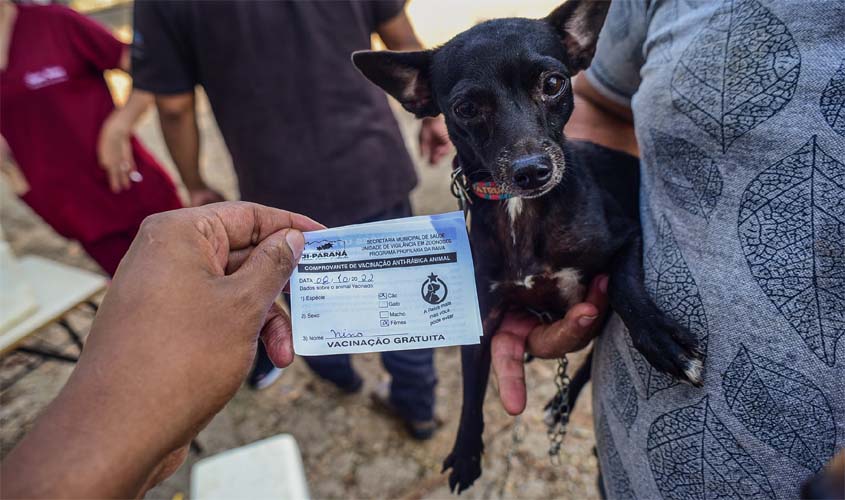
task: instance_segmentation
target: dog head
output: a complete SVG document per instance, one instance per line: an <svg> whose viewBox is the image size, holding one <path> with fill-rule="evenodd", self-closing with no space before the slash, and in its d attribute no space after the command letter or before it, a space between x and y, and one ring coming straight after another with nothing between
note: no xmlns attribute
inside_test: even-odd
<svg viewBox="0 0 845 500"><path fill-rule="evenodd" d="M361 51L353 54L353 62L365 76L399 101L405 109L419 117L444 115L451 139L456 147L470 181L494 180L509 194L526 198L538 197L548 192L562 180L566 167L563 149L563 127L573 111L572 76L588 66L594 54L599 32L609 7L609 1L583 0L568 0L547 17L539 20L516 18L492 20L478 25L458 35L439 48L419 52Z"/></svg>

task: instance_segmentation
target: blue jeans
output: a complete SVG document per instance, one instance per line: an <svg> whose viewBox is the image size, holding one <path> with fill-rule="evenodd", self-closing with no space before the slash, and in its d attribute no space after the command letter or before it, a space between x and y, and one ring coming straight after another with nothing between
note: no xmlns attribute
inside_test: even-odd
<svg viewBox="0 0 845 500"><path fill-rule="evenodd" d="M381 355L383 365L392 377L390 388L390 401L404 419L424 421L433 419L435 398L434 391L437 381L434 365L434 354L432 349L420 349L391 352L385 352ZM354 386L359 378L352 365L350 355L343 355L304 357L305 361L316 374L342 388L349 388ZM410 202L406 201L393 208L362 222L369 222L411 216Z"/></svg>

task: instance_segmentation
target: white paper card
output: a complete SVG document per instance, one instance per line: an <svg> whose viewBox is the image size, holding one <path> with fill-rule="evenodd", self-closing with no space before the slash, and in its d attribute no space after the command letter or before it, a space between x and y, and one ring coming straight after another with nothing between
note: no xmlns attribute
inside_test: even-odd
<svg viewBox="0 0 845 500"><path fill-rule="evenodd" d="M291 310L295 353L306 356L403 350L479 343L482 331L470 246L462 212L452 212L447 214L415 217L335 228L305 233L305 248L299 264L291 278Z"/></svg>

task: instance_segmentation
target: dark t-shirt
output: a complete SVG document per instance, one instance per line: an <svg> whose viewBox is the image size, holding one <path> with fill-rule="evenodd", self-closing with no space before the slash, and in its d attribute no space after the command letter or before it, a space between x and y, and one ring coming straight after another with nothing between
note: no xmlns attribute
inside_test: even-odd
<svg viewBox="0 0 845 500"><path fill-rule="evenodd" d="M330 226L356 222L387 209L406 199L416 182L414 169L385 95L356 71L349 58L353 51L370 48L370 37L377 27L402 11L404 0L375 2L353 1L313 2L186 2L152 1L136 2L134 9L135 37L132 66L135 87L159 94L185 93L199 84L204 87L233 160L243 199L306 214Z"/></svg>

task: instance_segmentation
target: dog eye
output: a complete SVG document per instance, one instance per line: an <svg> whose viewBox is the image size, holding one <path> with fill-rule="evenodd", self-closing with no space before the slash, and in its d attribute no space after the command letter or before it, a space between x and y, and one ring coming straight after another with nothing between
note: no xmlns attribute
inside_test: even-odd
<svg viewBox="0 0 845 500"><path fill-rule="evenodd" d="M454 106L454 113L459 117L463 119L472 119L478 115L478 109L476 105L471 102L467 101L462 101Z"/></svg>
<svg viewBox="0 0 845 500"><path fill-rule="evenodd" d="M559 94L562 89L564 85L565 79L560 75L555 74L551 74L546 76L543 82L542 88L542 92L547 96L553 97Z"/></svg>

